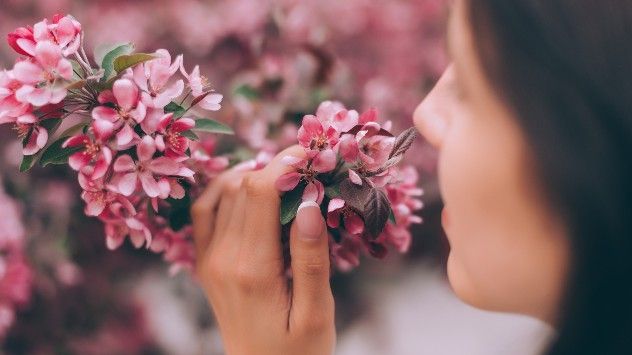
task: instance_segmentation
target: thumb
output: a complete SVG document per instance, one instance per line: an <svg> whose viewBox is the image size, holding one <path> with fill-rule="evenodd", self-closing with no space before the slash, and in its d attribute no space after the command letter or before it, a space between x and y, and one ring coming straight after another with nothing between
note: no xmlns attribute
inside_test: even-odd
<svg viewBox="0 0 632 355"><path fill-rule="evenodd" d="M329 282L330 270L330 265L327 229L319 206L314 202L308 201L302 203L299 207L296 218L292 226L290 234L290 243L291 265L293 277L293 285L292 308L300 314L306 315L311 313L315 310L323 311L333 306L333 299Z"/></svg>

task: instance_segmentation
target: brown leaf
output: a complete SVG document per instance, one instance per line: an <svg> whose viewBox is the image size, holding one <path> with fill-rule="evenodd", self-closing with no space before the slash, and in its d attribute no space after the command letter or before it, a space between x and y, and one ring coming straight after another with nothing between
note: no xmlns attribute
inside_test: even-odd
<svg viewBox="0 0 632 355"><path fill-rule="evenodd" d="M370 195L372 188L369 184L364 184L360 186L353 183L348 179L345 179L339 184L340 196L348 205L352 207L360 213L363 213L366 203L366 202Z"/></svg>
<svg viewBox="0 0 632 355"><path fill-rule="evenodd" d="M411 146L416 136L416 131L414 127L410 127L399 135L396 139L390 154L389 155L389 159L398 156L402 156Z"/></svg>
<svg viewBox="0 0 632 355"><path fill-rule="evenodd" d="M372 188L364 208L364 214L363 214L365 225L365 230L373 237L377 237L383 230L388 220L391 211L390 202L384 192L376 188Z"/></svg>

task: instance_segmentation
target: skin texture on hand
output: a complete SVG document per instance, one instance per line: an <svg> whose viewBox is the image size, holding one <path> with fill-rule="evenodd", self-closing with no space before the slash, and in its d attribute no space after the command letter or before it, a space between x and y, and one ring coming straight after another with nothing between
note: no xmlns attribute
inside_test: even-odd
<svg viewBox="0 0 632 355"><path fill-rule="evenodd" d="M289 283L284 272L279 216L280 196L274 185L277 178L289 170L280 159L287 155L302 156L303 150L296 146L283 151L264 169L252 172L229 171L217 178L194 204L191 210L197 254L196 276L203 287L214 312L222 337L226 353L231 355L254 354L292 354L311 355L332 354L335 346L334 301L329 282L330 271L327 229L319 208L314 204L307 203L302 205L291 227L290 248L293 281Z"/></svg>

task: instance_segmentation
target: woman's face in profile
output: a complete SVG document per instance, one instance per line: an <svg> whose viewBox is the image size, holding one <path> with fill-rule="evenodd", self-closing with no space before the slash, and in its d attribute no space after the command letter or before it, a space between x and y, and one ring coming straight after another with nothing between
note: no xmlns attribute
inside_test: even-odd
<svg viewBox="0 0 632 355"><path fill-rule="evenodd" d="M450 17L448 32L449 51L453 61L433 90L417 108L414 118L415 124L429 142L439 150L439 183L445 205L442 222L451 247L448 263L448 275L452 288L461 299L474 306L490 310L523 313L554 323L564 283L569 256L564 227L550 207L538 176L527 138L523 133L514 114L495 91L483 72L467 18L466 5L463 1L454 1Z"/></svg>

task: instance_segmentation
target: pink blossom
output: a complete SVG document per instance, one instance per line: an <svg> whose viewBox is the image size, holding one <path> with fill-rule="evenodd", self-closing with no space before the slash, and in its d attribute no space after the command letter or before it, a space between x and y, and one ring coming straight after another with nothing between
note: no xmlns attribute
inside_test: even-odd
<svg viewBox="0 0 632 355"><path fill-rule="evenodd" d="M133 127L145 119L146 111L146 107L140 100L139 88L130 80L123 78L115 81L112 90L111 95L107 92L101 94L100 98L101 104L110 100L117 108L106 106L97 106L92 111L92 115L93 119L106 121L115 124L117 143L120 149L128 148L136 136Z"/></svg>
<svg viewBox="0 0 632 355"><path fill-rule="evenodd" d="M7 37L8 44L19 54L27 56L33 56L35 51L35 44L36 44L33 33L33 29L29 26L30 27L21 27L8 34Z"/></svg>
<svg viewBox="0 0 632 355"><path fill-rule="evenodd" d="M224 97L220 94L211 92L207 78L200 75L200 70L198 65L195 66L191 73L186 73L182 62L181 61L180 70L183 75L188 81L189 87L191 91L191 95L197 100L200 101L196 104L204 109L212 111L218 111L221 107L220 103ZM203 96L200 100L199 98Z"/></svg>
<svg viewBox="0 0 632 355"><path fill-rule="evenodd" d="M155 52L157 58L135 66L133 70L133 79L142 91L143 102L148 106L156 108L163 108L175 98L181 95L184 88L184 84L182 80L178 80L172 84L168 85L170 79L178 69L182 60L182 56L178 56L171 64L171 56L167 50L160 49Z"/></svg>
<svg viewBox="0 0 632 355"><path fill-rule="evenodd" d="M118 181L118 188L121 194L125 196L129 196L135 191L139 180L147 196L154 198L160 195L169 195L170 184L165 185L158 182L155 176L172 176L191 177L194 173L189 169L180 166L177 160L167 157L153 158L156 151L156 146L154 140L149 136L145 136L138 145L136 150L138 158L136 163L130 155L122 155L114 162L114 171L121 175Z"/></svg>
<svg viewBox="0 0 632 355"><path fill-rule="evenodd" d="M113 250L118 248L124 241L126 236L129 236L132 243L136 248L140 248L146 242L148 248L151 243L152 237L150 230L143 221L145 216L138 213L132 204L125 198L119 195L117 199L108 205L108 208L102 213L101 218L105 224L106 244L109 250Z"/></svg>
<svg viewBox="0 0 632 355"><path fill-rule="evenodd" d="M359 115L357 111L353 110L347 110L340 102L332 101L325 101L319 105L316 115L318 117L323 121L329 122L340 132L347 132L357 125L359 120Z"/></svg>
<svg viewBox="0 0 632 355"><path fill-rule="evenodd" d="M45 128L40 126L37 118L32 113L27 113L16 118L16 127L18 131L18 135L26 139L26 142L23 147L23 154L27 156L35 154L45 147L48 140L48 132Z"/></svg>
<svg viewBox="0 0 632 355"><path fill-rule="evenodd" d="M34 56L34 60L25 60L17 62L13 69L13 74L16 79L24 84L21 88L16 91L15 95L18 101L23 102L27 102L35 106L42 106L49 103L55 104L60 102L66 95L66 90L63 84L59 80L70 80L72 77L72 66L70 62L62 56L60 47L49 41L38 42L35 48Z"/></svg>
<svg viewBox="0 0 632 355"><path fill-rule="evenodd" d="M357 168L369 171L378 169L385 163L391 150L394 141L393 137L382 135L382 125L375 122L367 122L355 135L351 134L346 134L341 137L339 147L339 152L341 156L346 162L356 164Z"/></svg>
<svg viewBox="0 0 632 355"><path fill-rule="evenodd" d="M28 112L32 108L29 104L18 101L15 95L16 92L23 84L15 78L12 71L2 70L4 71L0 71L0 124L15 122L16 118Z"/></svg>
<svg viewBox="0 0 632 355"><path fill-rule="evenodd" d="M336 164L336 155L333 150L334 146L338 143L339 132L327 122L321 121L318 117L311 115L306 115L303 119L302 125L299 129L298 134L298 140L301 146L305 148L309 158L314 158L314 164L318 166L314 168L320 172L327 172L333 170Z"/></svg>
<svg viewBox="0 0 632 355"><path fill-rule="evenodd" d="M165 156L170 157L183 156L189 147L189 139L180 134L195 127L195 122L193 119L187 118L174 119L173 113L168 113L163 116L157 129L160 134L156 136L156 144L159 150L164 152Z"/></svg>
<svg viewBox="0 0 632 355"><path fill-rule="evenodd" d="M280 176L275 183L276 188L280 191L290 191L297 187L301 180L305 181L307 184L305 187L302 197L303 201L312 201L319 204L322 203L324 196L324 185L317 179L315 177L318 172L314 170L314 166L306 159L302 159L291 156L283 157L283 163L296 169Z"/></svg>
<svg viewBox="0 0 632 355"><path fill-rule="evenodd" d="M353 235L360 235L364 230L364 222L357 212L345 203L345 201L339 198L333 198L329 203L327 217L327 225L332 228L338 228L340 225L340 219L342 218L346 231Z"/></svg>
<svg viewBox="0 0 632 355"><path fill-rule="evenodd" d="M63 143L63 147L81 147L82 149L69 157L69 164L72 169L79 171L93 180L101 178L104 176L112 161L113 155L112 150L107 146L107 142L113 133L113 123L103 120L97 120L92 122L91 129L91 135L87 134L82 134L74 136L68 139Z"/></svg>
<svg viewBox="0 0 632 355"><path fill-rule="evenodd" d="M46 19L35 24L33 30L33 35L36 42L49 41L53 42L61 48L64 56L68 56L77 52L81 43L81 24L70 15L63 16L58 14L53 17L51 23Z"/></svg>
<svg viewBox="0 0 632 355"><path fill-rule="evenodd" d="M206 177L211 178L216 176L225 170L229 165L229 159L224 156L215 156L215 151L216 141L213 139L206 139L200 142L194 142L191 149L192 153L191 158L195 170L204 174ZM253 165L257 165L256 161ZM264 165L268 162L260 164Z"/></svg>

